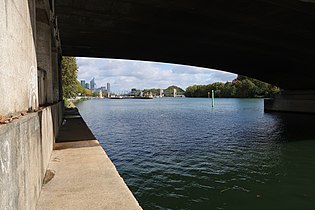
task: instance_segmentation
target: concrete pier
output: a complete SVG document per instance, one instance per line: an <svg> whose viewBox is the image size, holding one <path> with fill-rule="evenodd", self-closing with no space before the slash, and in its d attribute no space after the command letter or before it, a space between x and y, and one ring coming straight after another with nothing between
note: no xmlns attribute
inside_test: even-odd
<svg viewBox="0 0 315 210"><path fill-rule="evenodd" d="M285 90L287 91L283 91L278 95L271 99L265 99L264 103L264 107L265 111L276 111L289 112L310 113L315 113L315 91L289 91Z"/></svg>
<svg viewBox="0 0 315 210"><path fill-rule="evenodd" d="M115 167L89 129L79 114L80 113L74 111L65 116L66 122L61 128L57 139L58 143L55 144L51 159L46 174L44 183L36 209L40 210L53 209L99 209L136 210L141 208L131 192L123 180L118 173Z"/></svg>

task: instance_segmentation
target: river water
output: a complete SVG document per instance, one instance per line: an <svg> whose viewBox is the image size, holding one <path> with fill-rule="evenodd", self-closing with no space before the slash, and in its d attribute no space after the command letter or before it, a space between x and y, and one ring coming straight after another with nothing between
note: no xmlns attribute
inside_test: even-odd
<svg viewBox="0 0 315 210"><path fill-rule="evenodd" d="M194 98L162 98L149 100L133 99L118 100L102 99L88 100L77 105L84 119L111 159L119 172L139 202L143 209L229 209L237 210L268 209L315 209L315 115L263 113L263 99L216 99L214 109L211 108L211 100Z"/></svg>

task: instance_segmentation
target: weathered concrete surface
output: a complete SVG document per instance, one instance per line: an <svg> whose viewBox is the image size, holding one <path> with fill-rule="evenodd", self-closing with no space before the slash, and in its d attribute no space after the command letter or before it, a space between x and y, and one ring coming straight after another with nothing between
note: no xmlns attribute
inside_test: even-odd
<svg viewBox="0 0 315 210"><path fill-rule="evenodd" d="M61 76L58 62L60 61L60 46L59 34L52 9L48 0L24 0L14 1L2 0L0 3L0 90L0 115L7 115L24 111L37 109L39 104L43 105L55 103L62 99L59 88L59 81ZM38 83L38 78L45 80ZM40 84L40 89L37 84Z"/></svg>
<svg viewBox="0 0 315 210"><path fill-rule="evenodd" d="M0 205L0 209L10 210L21 209L25 210L34 209L39 196L42 185L42 181L44 177L46 169L48 165L53 147L55 136L62 119L61 113L62 102L46 108L39 112L29 114L6 125L0 125Z"/></svg>
<svg viewBox="0 0 315 210"><path fill-rule="evenodd" d="M313 113L315 114L315 91L281 91L283 92L271 99L265 99L264 103L264 107L265 111L275 111L292 112Z"/></svg>
<svg viewBox="0 0 315 210"><path fill-rule="evenodd" d="M110 209L125 210L142 209L118 173L115 167L93 135L91 136L91 132L83 121L84 125L79 125L74 121L69 120L63 127L67 127L67 132L60 132L58 139L62 141L69 139L73 142L56 143L48 169L50 176L48 180L51 179L48 183L43 186L37 206L37 210L44 210L65 209L69 210L88 209ZM75 139L70 137L80 131L82 135L86 137L83 142L83 138ZM73 124L68 126L67 124ZM76 116L76 114L71 116Z"/></svg>
<svg viewBox="0 0 315 210"><path fill-rule="evenodd" d="M58 36L58 30L54 12L54 8L50 4L48 0L36 0L36 49L38 73L40 76L40 84L38 88L40 89L40 94L39 101L40 105L48 103L50 104L55 102L61 99L59 92L59 80L60 74L58 62L60 61L59 56L61 54L59 37Z"/></svg>
<svg viewBox="0 0 315 210"><path fill-rule="evenodd" d="M32 107L36 109L38 105L37 76L37 65L36 60L34 28L35 16L35 0L30 0L8 1L2 0L0 3L0 79L0 115L7 115L9 114L27 110Z"/></svg>
<svg viewBox="0 0 315 210"><path fill-rule="evenodd" d="M218 69L248 76L262 80L286 89L315 89L314 76L315 64L314 60L315 52L315 0L179 0L126 0L122 1L104 0L94 0L88 4L85 0L56 0L56 9L63 48L63 54L75 56L115 58L156 61L191 65Z"/></svg>
<svg viewBox="0 0 315 210"><path fill-rule="evenodd" d="M50 10L46 8L45 1L37 1L43 4L36 4L36 47L37 61L37 65L39 70L44 72L45 78L44 77L45 83L45 87L41 87L45 89L46 101L42 104L49 103L53 103L53 95L52 76L53 78L52 61L51 37L50 14ZM58 69L54 69L55 71Z"/></svg>
<svg viewBox="0 0 315 210"><path fill-rule="evenodd" d="M0 209L34 209L42 186L42 182L51 154L55 138L62 119L62 105L60 91L56 90L61 87L52 87L61 84L51 80L61 78L59 61L60 51L57 38L58 34L52 9L53 1L45 0L0 0L0 115L5 115L15 114L29 110L38 110L40 104L42 110L27 115L6 125L0 125ZM41 76L37 73L42 71L46 71ZM47 101L54 105L47 107ZM38 77L44 80L38 83ZM40 97L50 99L45 100Z"/></svg>
<svg viewBox="0 0 315 210"><path fill-rule="evenodd" d="M48 169L54 172L55 174L51 181L43 186L37 208L38 210L69 209L69 210L86 209L111 209L124 210L141 209L136 200L125 184L123 180L119 175L110 159L109 159L96 139L91 141L85 141L62 143L57 143Z"/></svg>

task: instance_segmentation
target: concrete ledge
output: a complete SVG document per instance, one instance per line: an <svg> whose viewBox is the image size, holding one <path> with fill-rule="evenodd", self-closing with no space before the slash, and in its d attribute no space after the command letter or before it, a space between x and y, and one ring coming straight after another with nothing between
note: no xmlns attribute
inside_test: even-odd
<svg viewBox="0 0 315 210"><path fill-rule="evenodd" d="M51 209L115 209L123 210L142 209L118 173L115 167L102 148L96 139L91 141L86 141L63 143L57 143L53 152L51 160L48 169L56 175L47 183L43 186L39 200L36 208L40 210Z"/></svg>
<svg viewBox="0 0 315 210"><path fill-rule="evenodd" d="M137 210L141 208L131 192L123 180L118 173L115 167L99 143L89 129L77 111L71 112L68 109L65 113L65 122L61 128L57 139L59 143L55 143L51 159L46 174L45 180L37 206L37 210L46 210L65 209L69 210L86 209L100 209Z"/></svg>

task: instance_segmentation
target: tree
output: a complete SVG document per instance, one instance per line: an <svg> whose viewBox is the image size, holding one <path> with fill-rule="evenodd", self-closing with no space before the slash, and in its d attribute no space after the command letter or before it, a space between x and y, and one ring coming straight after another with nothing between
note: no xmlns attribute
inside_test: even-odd
<svg viewBox="0 0 315 210"><path fill-rule="evenodd" d="M159 95L160 93L160 89L152 88L150 89L144 89L143 92L148 93L150 93L151 92L153 96ZM135 89L134 91L136 91Z"/></svg>
<svg viewBox="0 0 315 210"><path fill-rule="evenodd" d="M76 96L77 94L77 74L78 68L76 62L76 58L72 57L63 57L62 60L62 82L63 94L64 98L71 98Z"/></svg>
<svg viewBox="0 0 315 210"><path fill-rule="evenodd" d="M84 89L85 93L85 96L92 96L92 94L91 90L87 89Z"/></svg>
<svg viewBox="0 0 315 210"><path fill-rule="evenodd" d="M281 90L277 87L261 81L244 76L238 74L238 77L231 82L226 82L225 84L220 82L216 82L211 84L205 85L195 85L187 87L185 95L187 97L207 97L209 92L213 91L214 89L216 97L228 97L226 98L233 97L243 98L262 97L269 97L279 92Z"/></svg>
<svg viewBox="0 0 315 210"><path fill-rule="evenodd" d="M79 95L84 96L85 94L85 90L82 86L80 82L77 80L76 87L76 94Z"/></svg>
<svg viewBox="0 0 315 210"><path fill-rule="evenodd" d="M181 88L177 86L173 85L171 86L170 86L164 90L164 96L167 97L173 97L173 92L175 88L177 92L178 93L184 93L185 91Z"/></svg>
<svg viewBox="0 0 315 210"><path fill-rule="evenodd" d="M99 95L100 94L96 91L93 91L92 94L93 97L98 97Z"/></svg>
<svg viewBox="0 0 315 210"><path fill-rule="evenodd" d="M183 92L185 91L181 88L177 86L174 85L170 86L164 90L167 92L172 92L175 88L177 92Z"/></svg>
<svg viewBox="0 0 315 210"><path fill-rule="evenodd" d="M256 91L257 87L256 86L253 82L248 79L243 79L245 80L240 80L236 81L235 85L236 89L236 96L242 98L251 98L255 96Z"/></svg>

